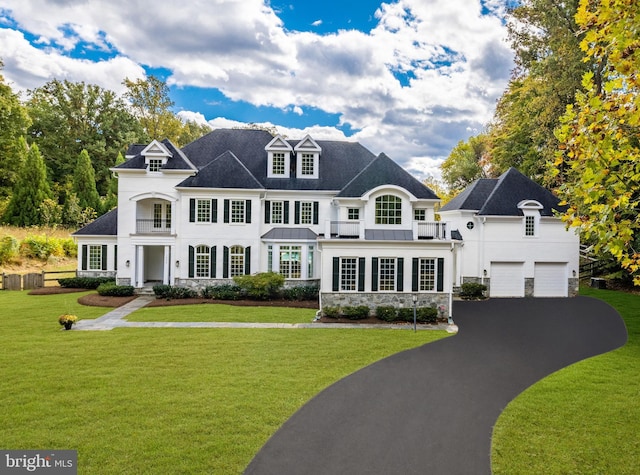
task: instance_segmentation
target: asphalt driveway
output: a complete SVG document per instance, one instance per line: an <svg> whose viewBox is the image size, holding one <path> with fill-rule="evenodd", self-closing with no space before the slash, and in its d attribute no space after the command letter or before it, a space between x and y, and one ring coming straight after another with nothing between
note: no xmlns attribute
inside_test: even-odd
<svg viewBox="0 0 640 475"><path fill-rule="evenodd" d="M245 474L299 475L416 474L490 474L490 449L492 428L504 407L522 391L540 379L570 364L623 346L628 338L624 322L614 309L601 301L586 297L567 299L493 299L483 302L454 302L454 319L459 328L458 335L386 358L339 381L320 393L297 412L272 436L246 469Z"/></svg>

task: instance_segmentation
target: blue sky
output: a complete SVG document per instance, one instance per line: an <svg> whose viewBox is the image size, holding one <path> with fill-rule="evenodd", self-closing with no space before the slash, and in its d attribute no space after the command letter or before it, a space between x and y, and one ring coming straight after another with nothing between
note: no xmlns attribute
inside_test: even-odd
<svg viewBox="0 0 640 475"><path fill-rule="evenodd" d="M165 2L117 0L4 0L0 10L0 57L5 65L2 74L17 92L41 86L52 78L90 82L121 93L123 78L138 79L152 73L168 82L177 113L184 118L208 123L215 128L254 123L273 126L292 139L308 134L317 139L357 140L377 154L384 152L419 178L439 174L439 165L457 143L483 130L492 115L496 101L506 86L513 63L504 25L505 0L408 0L382 1L234 0Z"/></svg>

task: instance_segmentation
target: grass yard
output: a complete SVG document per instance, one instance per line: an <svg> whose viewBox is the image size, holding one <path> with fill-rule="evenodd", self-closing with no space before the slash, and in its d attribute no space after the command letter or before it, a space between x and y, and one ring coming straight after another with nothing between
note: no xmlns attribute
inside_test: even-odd
<svg viewBox="0 0 640 475"><path fill-rule="evenodd" d="M97 318L108 309L80 306L76 301L80 294L30 296L23 292L0 292L0 305L3 317L0 321L0 366L0 447L7 449L78 449L80 474L140 474L183 473L224 475L241 473L261 446L292 413L323 388L354 371L388 355L445 337L447 333L434 331L285 329L119 329L103 332L61 331L56 317L62 313L73 313L82 318Z"/></svg>
<svg viewBox="0 0 640 475"><path fill-rule="evenodd" d="M494 430L492 452L492 468L494 474L561 474L592 475L599 474L634 475L640 473L640 342L640 296L620 292L583 288L581 294L602 299L617 309L626 322L629 335L628 343L621 349L583 361L557 372L531 387L510 403L500 417Z"/></svg>
<svg viewBox="0 0 640 475"><path fill-rule="evenodd" d="M258 322L266 323L311 323L317 311L313 309L260 306L237 306L225 304L208 304L143 308L129 315L126 319L130 321L143 322Z"/></svg>

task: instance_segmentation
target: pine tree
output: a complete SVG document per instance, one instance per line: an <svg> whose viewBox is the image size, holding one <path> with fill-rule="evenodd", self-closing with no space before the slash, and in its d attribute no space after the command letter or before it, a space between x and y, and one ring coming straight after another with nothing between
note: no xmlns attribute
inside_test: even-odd
<svg viewBox="0 0 640 475"><path fill-rule="evenodd" d="M47 173L43 158L39 150L37 145L33 144L28 151L26 159L18 174L16 184L13 189L13 193L4 216L4 220L9 223L18 226L32 226L44 224L41 209L42 203L47 199L52 199L52 194L47 179Z"/></svg>
<svg viewBox="0 0 640 475"><path fill-rule="evenodd" d="M80 207L83 209L88 208L98 211L100 210L100 197L97 191L95 173L91 160L87 151L84 148L79 155L73 175L72 181L73 187L73 191L78 197Z"/></svg>
<svg viewBox="0 0 640 475"><path fill-rule="evenodd" d="M108 211L116 207L117 205L118 183L118 179L114 176L112 176L110 181L109 186L108 194L104 203L104 212ZM119 152L114 165L116 167L121 164L125 162L125 160L121 153Z"/></svg>

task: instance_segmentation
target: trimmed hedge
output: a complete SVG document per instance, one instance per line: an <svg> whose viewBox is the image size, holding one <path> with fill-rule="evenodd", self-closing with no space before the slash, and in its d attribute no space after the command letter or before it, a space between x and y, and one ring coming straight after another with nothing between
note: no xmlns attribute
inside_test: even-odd
<svg viewBox="0 0 640 475"><path fill-rule="evenodd" d="M359 320L368 318L370 314L370 307L362 305L360 306L348 306L342 307L342 315L346 318L352 320Z"/></svg>
<svg viewBox="0 0 640 475"><path fill-rule="evenodd" d="M323 308L323 315L328 318L335 318L335 319L339 318L341 314L341 310L340 307L337 307L327 306Z"/></svg>
<svg viewBox="0 0 640 475"><path fill-rule="evenodd" d="M388 322L392 322L396 320L397 316L397 311L395 307L389 306L381 306L376 308L376 317L381 320Z"/></svg>
<svg viewBox="0 0 640 475"><path fill-rule="evenodd" d="M484 293L487 289L486 285L478 283L467 282L461 285L460 297L464 299L485 299Z"/></svg>
<svg viewBox="0 0 640 475"><path fill-rule="evenodd" d="M319 295L319 285L300 285L297 286L285 288L281 290L281 297L287 300L298 301L318 300Z"/></svg>
<svg viewBox="0 0 640 475"><path fill-rule="evenodd" d="M233 284L217 284L219 285L208 286L203 289L201 293L202 297L207 299L230 300L239 300L242 296L242 292L241 288L237 285Z"/></svg>
<svg viewBox="0 0 640 475"><path fill-rule="evenodd" d="M107 296L126 297L134 295L134 287L129 285L120 286L114 283L104 283L97 287L97 291L99 295L103 296Z"/></svg>
<svg viewBox="0 0 640 475"><path fill-rule="evenodd" d="M265 272L252 275L244 275L232 277L234 281L249 298L259 300L269 300L277 298L280 293L280 289L284 286L285 279L283 275L272 272Z"/></svg>
<svg viewBox="0 0 640 475"><path fill-rule="evenodd" d="M197 292L189 288L183 287L172 287L174 286L160 284L153 286L153 291L157 298L163 298L169 300L175 299L179 299L194 298L198 296Z"/></svg>
<svg viewBox="0 0 640 475"><path fill-rule="evenodd" d="M376 307L376 315L378 319L388 322L394 322L399 321L413 323L413 307L405 307L397 309L395 307L387 306ZM436 323L437 321L438 312L436 308L430 307L420 307L416 309L416 321L420 323Z"/></svg>
<svg viewBox="0 0 640 475"><path fill-rule="evenodd" d="M111 277L74 277L70 278L64 278L58 279L59 286L66 288L93 289L97 289L101 284L110 283L115 283L115 279Z"/></svg>

